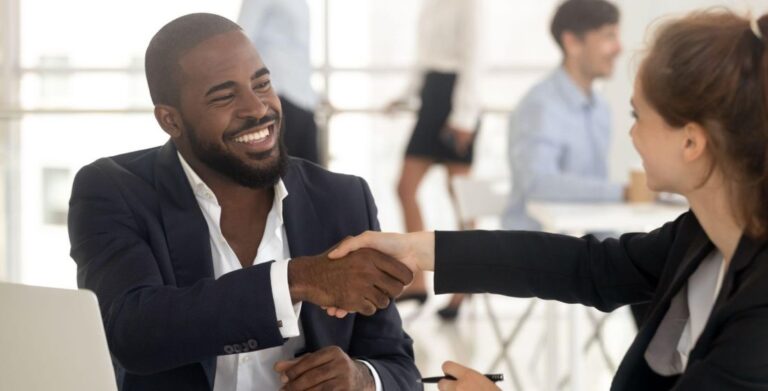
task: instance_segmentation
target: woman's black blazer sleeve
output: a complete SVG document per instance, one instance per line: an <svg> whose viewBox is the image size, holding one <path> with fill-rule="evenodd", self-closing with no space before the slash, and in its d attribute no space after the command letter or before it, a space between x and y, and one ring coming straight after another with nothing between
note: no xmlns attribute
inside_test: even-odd
<svg viewBox="0 0 768 391"><path fill-rule="evenodd" d="M486 292L518 297L536 297L592 306L606 312L623 305L650 301L665 269L681 224L692 217L690 212L650 233L634 233L600 241L590 235L581 238L538 232L514 231L480 231L436 232L435 293L459 292L472 293Z"/></svg>

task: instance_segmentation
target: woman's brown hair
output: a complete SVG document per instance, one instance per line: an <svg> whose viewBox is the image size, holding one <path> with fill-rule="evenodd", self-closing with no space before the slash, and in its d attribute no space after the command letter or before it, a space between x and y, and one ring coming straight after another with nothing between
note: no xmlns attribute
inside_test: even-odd
<svg viewBox="0 0 768 391"><path fill-rule="evenodd" d="M672 127L681 127L694 121L706 129L709 137L709 148L716 164L732 182L733 209L738 219L746 225L746 234L764 240L768 239L768 13L757 20L756 27L752 20L725 10L711 10L695 13L662 25L657 32L651 48L640 69L640 85L648 101Z"/></svg>

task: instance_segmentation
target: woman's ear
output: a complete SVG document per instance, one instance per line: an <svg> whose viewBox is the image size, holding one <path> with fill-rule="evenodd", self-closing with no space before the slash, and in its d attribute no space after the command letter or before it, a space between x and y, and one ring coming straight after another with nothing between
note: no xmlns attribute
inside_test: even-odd
<svg viewBox="0 0 768 391"><path fill-rule="evenodd" d="M687 162L693 162L703 157L705 153L708 141L707 131L699 124L694 122L692 122L685 125L682 131L684 136L683 141L683 159Z"/></svg>
<svg viewBox="0 0 768 391"><path fill-rule="evenodd" d="M171 138L176 139L180 137L183 133L181 117L177 109L171 106L160 104L155 106L154 111L155 118L161 127Z"/></svg>

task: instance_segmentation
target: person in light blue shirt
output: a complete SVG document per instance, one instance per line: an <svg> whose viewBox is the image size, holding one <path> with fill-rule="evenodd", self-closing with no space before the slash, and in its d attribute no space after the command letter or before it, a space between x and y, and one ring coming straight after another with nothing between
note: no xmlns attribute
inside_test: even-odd
<svg viewBox="0 0 768 391"><path fill-rule="evenodd" d="M511 197L502 222L505 229L539 230L541 226L526 213L526 203L532 200L573 202L620 201L624 199L624 186L608 180L607 158L610 141L611 115L607 103L593 91L593 80L609 76L612 72L615 60L621 49L618 34L619 12L615 5L603 0L568 0L556 12L551 25L552 34L564 55L563 64L531 89L521 101L510 119L509 156L513 182Z"/></svg>
<svg viewBox="0 0 768 391"><path fill-rule="evenodd" d="M285 126L284 139L286 149L289 155L302 158L316 163L320 162L317 137L317 126L313 116L318 103L318 98L311 85L312 68L310 58L310 31L309 8L306 0L243 0L240 11L238 23L260 52L263 62L270 68L273 85L278 92L282 106Z"/></svg>

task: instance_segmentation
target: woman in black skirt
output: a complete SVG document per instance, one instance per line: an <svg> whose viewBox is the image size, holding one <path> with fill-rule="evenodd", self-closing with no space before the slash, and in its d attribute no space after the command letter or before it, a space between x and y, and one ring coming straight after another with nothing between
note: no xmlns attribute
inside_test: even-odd
<svg viewBox="0 0 768 391"><path fill-rule="evenodd" d="M454 176L469 174L473 157L473 147L479 125L479 106L477 90L478 56L477 17L480 13L477 2L470 0L425 0L420 17L418 44L418 60L419 76L410 85L408 93L389 107L394 108L405 103L421 85L420 99L421 103L417 122L407 147L406 154L398 186L398 193L404 213L405 228L408 233L425 229L417 199L417 191L425 175L434 164L442 164L447 168L449 184ZM399 300L414 300L424 304L427 297L424 278L420 273ZM439 311L440 316L445 319L452 319L456 317L462 296L455 296L447 307Z"/></svg>

